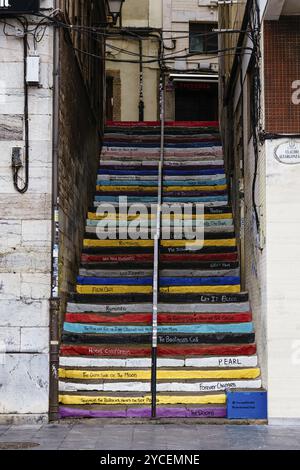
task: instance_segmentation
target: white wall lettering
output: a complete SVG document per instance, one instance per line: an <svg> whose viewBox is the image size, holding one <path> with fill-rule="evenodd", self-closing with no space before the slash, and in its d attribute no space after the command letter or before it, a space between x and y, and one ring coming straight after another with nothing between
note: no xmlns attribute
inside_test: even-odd
<svg viewBox="0 0 300 470"><path fill-rule="evenodd" d="M292 103L295 105L299 105L300 103L300 80L295 80L292 84L292 89L295 90L292 94Z"/></svg>

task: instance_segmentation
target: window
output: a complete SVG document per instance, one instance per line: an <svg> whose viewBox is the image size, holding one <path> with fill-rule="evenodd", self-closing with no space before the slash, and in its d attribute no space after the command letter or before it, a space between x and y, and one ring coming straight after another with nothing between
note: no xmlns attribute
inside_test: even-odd
<svg viewBox="0 0 300 470"><path fill-rule="evenodd" d="M189 32L190 44L189 48L191 53L205 53L214 52L218 50L218 33L212 33L213 29L217 29L217 23L190 23L190 28Z"/></svg>

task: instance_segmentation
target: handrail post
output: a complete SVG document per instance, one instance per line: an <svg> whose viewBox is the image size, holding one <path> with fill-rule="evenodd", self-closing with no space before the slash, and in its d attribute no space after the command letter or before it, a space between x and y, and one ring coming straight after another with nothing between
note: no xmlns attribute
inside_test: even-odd
<svg viewBox="0 0 300 470"><path fill-rule="evenodd" d="M165 86L164 81L164 71L161 69L160 92L160 115L161 129L160 152L158 180L158 195L157 202L156 225L156 230L154 238L154 255L153 278L153 297L152 320L152 350L151 373L151 415L152 419L155 419L157 415L157 353L158 331L158 307L159 285L159 253L161 233L161 217L162 197L163 175L164 152L165 114L165 107L164 90Z"/></svg>

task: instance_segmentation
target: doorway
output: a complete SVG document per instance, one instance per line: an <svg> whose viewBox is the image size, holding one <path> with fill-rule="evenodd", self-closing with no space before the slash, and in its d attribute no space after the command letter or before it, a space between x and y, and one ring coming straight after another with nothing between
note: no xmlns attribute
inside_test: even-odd
<svg viewBox="0 0 300 470"><path fill-rule="evenodd" d="M176 121L218 121L218 83L177 82L175 86L175 117Z"/></svg>
<svg viewBox="0 0 300 470"><path fill-rule="evenodd" d="M111 121L113 120L113 116L114 100L113 93L114 81L113 77L106 77L106 119L107 121Z"/></svg>

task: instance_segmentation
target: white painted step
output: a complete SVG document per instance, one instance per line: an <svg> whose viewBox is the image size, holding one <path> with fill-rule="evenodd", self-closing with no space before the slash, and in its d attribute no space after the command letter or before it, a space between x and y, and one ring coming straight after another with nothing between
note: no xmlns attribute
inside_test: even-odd
<svg viewBox="0 0 300 470"><path fill-rule="evenodd" d="M201 304L158 304L158 311L161 313L219 313L223 313L230 312L228 313L250 312L250 306L249 302L244 302L242 303L229 303L219 304L215 303ZM95 313L147 313L152 312L152 304L148 303L141 303L116 305L112 304L92 304L74 303L70 302L67 307L68 313L82 313L86 312Z"/></svg>
<svg viewBox="0 0 300 470"><path fill-rule="evenodd" d="M182 382L157 383L157 392L181 392L185 393L192 392L215 392L224 391L227 389L260 389L262 384L261 379L255 380L232 380L208 382L190 382L192 383ZM72 391L101 391L124 392L151 392L151 384L148 382L141 382L101 383L96 383L92 384L88 383L68 382L59 381L59 389L61 392Z"/></svg>
<svg viewBox="0 0 300 470"><path fill-rule="evenodd" d="M157 365L158 367L184 367L207 368L222 368L229 367L231 368L256 367L258 363L258 359L256 355L251 356L218 356L195 358L178 359L166 358L158 358ZM64 356L60 357L60 367L62 367L103 368L151 368L151 358L132 358L128 359L112 358L75 357Z"/></svg>

